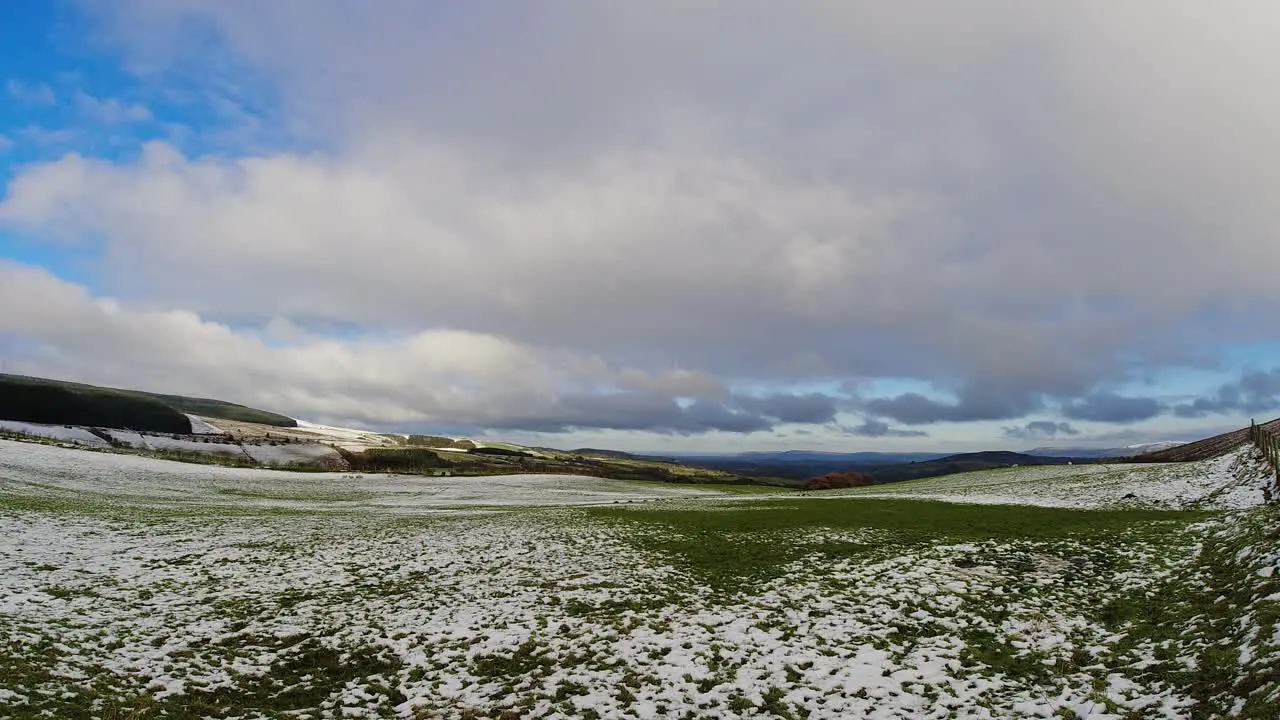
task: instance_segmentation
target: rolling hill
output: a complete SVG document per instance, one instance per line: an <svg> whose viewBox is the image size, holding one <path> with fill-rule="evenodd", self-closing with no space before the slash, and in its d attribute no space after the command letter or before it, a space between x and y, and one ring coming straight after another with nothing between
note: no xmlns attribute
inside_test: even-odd
<svg viewBox="0 0 1280 720"><path fill-rule="evenodd" d="M1183 462L1203 460L1220 456L1249 442L1249 427L1239 429L1193 442L1134 456L1127 459L1133 462ZM1280 432L1280 418L1261 424L1261 427L1272 432Z"/></svg>
<svg viewBox="0 0 1280 720"><path fill-rule="evenodd" d="M1065 464L1087 460L1060 456L1050 457L1003 451L990 451L949 455L937 453L877 453L873 452L839 453L794 451L779 453L747 453L723 456L704 455L679 457L679 461L690 466L721 470L744 475L782 478L798 481L835 473L859 472L869 474L876 483L890 482L1015 465Z"/></svg>
<svg viewBox="0 0 1280 720"><path fill-rule="evenodd" d="M187 413L213 418L228 419L282 427L294 427L298 422L286 416L219 400L153 393L11 374L0 374L0 419L37 423L76 425L177 433L189 433L193 430Z"/></svg>

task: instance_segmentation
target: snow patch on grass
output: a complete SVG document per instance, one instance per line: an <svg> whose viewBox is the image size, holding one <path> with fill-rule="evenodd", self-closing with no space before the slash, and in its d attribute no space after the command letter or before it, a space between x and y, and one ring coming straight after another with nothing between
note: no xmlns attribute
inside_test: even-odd
<svg viewBox="0 0 1280 720"><path fill-rule="evenodd" d="M0 420L0 430L8 431L28 435L96 447L107 447L108 443L85 428L74 426L53 425L29 423L18 421Z"/></svg>
<svg viewBox="0 0 1280 720"><path fill-rule="evenodd" d="M191 430L192 434L212 434L219 435L224 434L222 430L211 423L207 419L191 414L186 414L191 423L192 428Z"/></svg>
<svg viewBox="0 0 1280 720"><path fill-rule="evenodd" d="M924 718L1048 716L1067 708L1084 717L1121 717L1107 708L1171 714L1189 701L1175 689L1129 680L1117 666L1105 674L1084 667L1105 661L1110 631L1086 616L1117 572L1083 574L1069 564L1019 560L1061 551L1033 544L982 543L974 550L940 547L873 554L828 566L803 560L758 592L716 597L658 558L638 550L616 529L561 513L525 514L386 525L356 517L271 517L128 524L36 515L0 517L6 544L0 611L12 619L1 686L32 709L134 696L170 709L190 705L225 716L234 702L270 702L283 688L298 687L297 703L277 706L354 717L515 713L551 717L748 717L762 712L779 716ZM1140 544L1124 550L1126 572L1143 573L1154 563L1155 548ZM87 683L99 700L83 695Z"/></svg>
<svg viewBox="0 0 1280 720"><path fill-rule="evenodd" d="M659 498L717 496L721 493L691 485L668 485L560 475L510 475L491 477L431 477L251 469L182 463L125 454L93 453L43 445L0 440L0 493L23 494L38 486L42 495L73 499L85 495L106 499L115 496L137 498L151 506L172 504L232 507L245 504L306 509L325 509L335 502L348 502L367 508L409 513L458 507L602 504L646 501ZM278 451L290 446L245 446L251 450ZM242 453L239 445L222 446Z"/></svg>
<svg viewBox="0 0 1280 720"><path fill-rule="evenodd" d="M915 497L1142 508L1088 513L1029 507L970 507L886 500L858 491L757 500L719 496L710 490L564 476L446 478L270 471L195 465L0 440L0 717L331 717L780 718L1274 717L1280 684L1280 509L1257 503L1265 469L1249 451L1194 465L1014 469L894 486ZM1164 513L1149 507L1219 507L1215 512Z"/></svg>
<svg viewBox="0 0 1280 720"><path fill-rule="evenodd" d="M263 444L244 444L243 449L252 459L264 465L290 465L302 463L317 465L322 462L337 462L341 459L339 453L331 447L317 443L288 443L279 445Z"/></svg>
<svg viewBox="0 0 1280 720"><path fill-rule="evenodd" d="M1091 464L1011 467L832 492L829 496L924 498L954 502L992 504L1024 504L1048 507L1085 508L1143 505L1169 508L1202 507L1240 509L1258 506L1267 501L1267 487L1274 482L1274 476L1255 447L1245 446L1224 456L1199 462L1151 464Z"/></svg>

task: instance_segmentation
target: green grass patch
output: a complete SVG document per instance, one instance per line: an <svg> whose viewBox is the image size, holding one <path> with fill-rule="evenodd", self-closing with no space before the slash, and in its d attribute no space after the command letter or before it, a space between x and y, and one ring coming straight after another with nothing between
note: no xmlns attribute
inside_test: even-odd
<svg viewBox="0 0 1280 720"><path fill-rule="evenodd" d="M322 490L308 489L292 490L277 487L267 490L240 488L219 488L217 494L252 499L290 501L341 502L367 501L377 497L376 493L359 491L337 491L327 492Z"/></svg>
<svg viewBox="0 0 1280 720"><path fill-rule="evenodd" d="M1081 538L1096 542L1132 533L1136 529L1152 533L1169 533L1207 515L1197 511L1119 510L1083 510L1016 506L964 505L924 500L836 498L816 500L764 500L713 509L692 504L589 509L595 516L630 525L629 535L640 548L660 553L710 586L725 590L743 589L782 574L787 563L806 558L878 557L885 551L903 551L914 545L993 540L1046 540ZM869 530L868 541L824 541L819 538L827 530L848 531Z"/></svg>

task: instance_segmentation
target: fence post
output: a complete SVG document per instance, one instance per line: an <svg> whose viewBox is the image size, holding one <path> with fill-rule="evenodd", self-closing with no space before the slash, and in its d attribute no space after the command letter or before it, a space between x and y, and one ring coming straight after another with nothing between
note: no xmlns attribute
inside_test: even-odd
<svg viewBox="0 0 1280 720"><path fill-rule="evenodd" d="M1268 462L1269 460L1274 470L1277 466L1277 444L1275 435L1269 432L1264 431L1264 436L1266 444Z"/></svg>
<svg viewBox="0 0 1280 720"><path fill-rule="evenodd" d="M1263 456L1265 462L1269 463L1276 478L1276 482L1280 486L1280 432L1273 432L1270 428L1257 424L1256 419L1251 418L1249 433L1252 442L1259 450Z"/></svg>

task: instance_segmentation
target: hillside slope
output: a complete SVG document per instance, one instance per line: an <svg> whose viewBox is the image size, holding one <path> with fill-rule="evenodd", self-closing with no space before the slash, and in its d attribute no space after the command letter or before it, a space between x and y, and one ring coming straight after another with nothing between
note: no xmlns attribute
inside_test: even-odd
<svg viewBox="0 0 1280 720"><path fill-rule="evenodd" d="M185 413L220 419L226 419L292 428L297 422L286 416L219 400L153 393L135 390L102 387L79 383L18 375L0 374L0 419L39 423L105 427L189 434L193 428Z"/></svg>
<svg viewBox="0 0 1280 720"><path fill-rule="evenodd" d="M1213 508L1238 509L1259 506L1280 496L1273 473L1258 450L1251 445L1242 445L1224 454L1204 460L1181 463L1121 463L1001 468L835 492L831 494L926 499L966 503L1078 508L1097 508L1145 505L1166 508Z"/></svg>
<svg viewBox="0 0 1280 720"><path fill-rule="evenodd" d="M1183 462L1203 460L1221 456L1249 442L1249 427L1166 449L1138 455L1128 459L1133 462ZM1273 432L1280 431L1280 419L1275 419L1260 426Z"/></svg>
<svg viewBox="0 0 1280 720"><path fill-rule="evenodd" d="M18 376L0 375L0 420L10 420L45 424L124 428L174 433L187 433L191 431L191 422L182 412L155 398L125 391Z"/></svg>
<svg viewBox="0 0 1280 720"><path fill-rule="evenodd" d="M876 467L867 470L875 483L879 484L950 475L975 471L1016 466L1065 465L1087 461L1063 457L1046 457L1006 451L989 451L959 454L922 462Z"/></svg>

